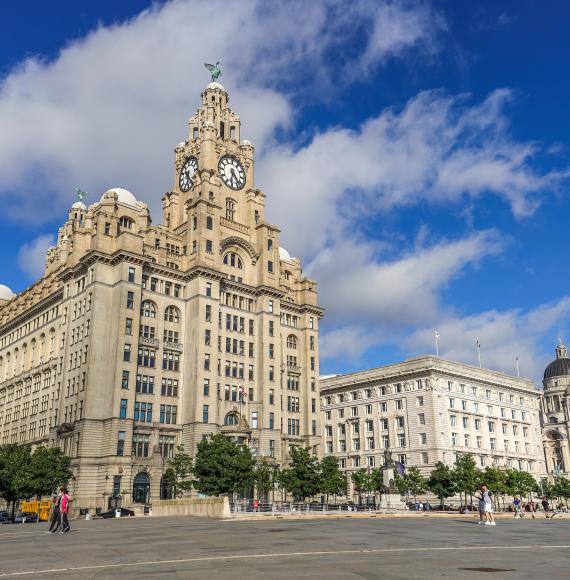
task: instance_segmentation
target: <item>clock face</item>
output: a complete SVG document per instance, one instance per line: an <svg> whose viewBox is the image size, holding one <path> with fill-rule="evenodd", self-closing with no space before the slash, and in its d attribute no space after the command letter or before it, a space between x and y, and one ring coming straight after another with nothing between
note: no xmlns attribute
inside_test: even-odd
<svg viewBox="0 0 570 580"><path fill-rule="evenodd" d="M198 163L196 157L189 157L185 162L180 172L179 177L179 187L182 192L186 192L190 190L194 183L193 179L196 172L198 168Z"/></svg>
<svg viewBox="0 0 570 580"><path fill-rule="evenodd" d="M219 162L219 173L224 183L232 189L237 190L241 189L244 187L246 180L245 172L242 166L237 159L228 155L224 155Z"/></svg>

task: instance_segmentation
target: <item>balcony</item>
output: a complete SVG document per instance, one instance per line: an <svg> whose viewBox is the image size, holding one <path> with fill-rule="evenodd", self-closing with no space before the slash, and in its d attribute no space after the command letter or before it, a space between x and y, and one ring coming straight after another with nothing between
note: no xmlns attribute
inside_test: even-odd
<svg viewBox="0 0 570 580"><path fill-rule="evenodd" d="M286 369L288 373L297 374L301 374L301 367L295 364L289 363L286 364Z"/></svg>
<svg viewBox="0 0 570 580"><path fill-rule="evenodd" d="M159 347L159 340L155 338L151 337L149 337L139 336L139 345L149 346L150 347L158 349Z"/></svg>
<svg viewBox="0 0 570 580"><path fill-rule="evenodd" d="M183 348L183 347L182 343L176 342L164 341L163 346L164 350L171 350L175 351L182 352Z"/></svg>
<svg viewBox="0 0 570 580"><path fill-rule="evenodd" d="M244 234L249 235L249 227L245 225L227 219L221 216L220 221L221 225L238 232Z"/></svg>

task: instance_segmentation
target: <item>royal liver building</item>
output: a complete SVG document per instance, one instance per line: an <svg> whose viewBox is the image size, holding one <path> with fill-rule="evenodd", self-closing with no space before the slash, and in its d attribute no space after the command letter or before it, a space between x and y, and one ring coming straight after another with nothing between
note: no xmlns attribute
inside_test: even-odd
<svg viewBox="0 0 570 580"><path fill-rule="evenodd" d="M305 445L319 453L319 371L318 324L323 311L317 306L316 282L303 277L300 263L279 245L279 228L265 221L265 194L254 186L254 147L241 137L240 117L228 108L228 93L219 82L211 82L202 94L202 105L190 119L188 139L175 147L174 188L163 196L163 224L152 225L148 206L124 188L112 188L88 208L79 198L58 234L57 245L48 250L44 277L18 296L0 286L0 442L57 445L72 457L75 476L71 489L75 508L107 507L111 498L122 496L123 505L152 502L162 496L161 480L167 460L181 443L193 455L198 442L208 433L221 432L279 464L286 464L291 445Z"/></svg>

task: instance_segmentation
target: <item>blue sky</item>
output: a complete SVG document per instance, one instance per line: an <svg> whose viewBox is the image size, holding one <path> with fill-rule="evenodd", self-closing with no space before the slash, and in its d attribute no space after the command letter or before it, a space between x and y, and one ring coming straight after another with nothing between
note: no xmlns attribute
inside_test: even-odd
<svg viewBox="0 0 570 580"><path fill-rule="evenodd" d="M185 138L186 121L199 104L199 94L208 79L201 63L221 59L232 108L242 115L243 135L256 145L256 182L266 192L268 218L282 227L282 243L319 282L320 301L328 310L321 331L322 373L351 371L396 361L433 350L433 331L440 331L442 356L475 362L475 337L480 336L484 365L513 373L518 354L522 373L537 379L552 356L557 336L567 336L570 314L569 274L566 265L565 216L569 214L570 136L570 80L565 72L570 55L566 28L570 7L565 2L398 2L359 0L351 3L339 2L184 1L157 3L125 0L118 2L35 4L34 9L13 2L4 8L0 29L0 222L3 234L1 282L20 292L38 276L44 252L66 215L76 184L91 192L91 202L110 186L123 185L151 206L155 221L159 221L160 196L171 187L173 146Z"/></svg>

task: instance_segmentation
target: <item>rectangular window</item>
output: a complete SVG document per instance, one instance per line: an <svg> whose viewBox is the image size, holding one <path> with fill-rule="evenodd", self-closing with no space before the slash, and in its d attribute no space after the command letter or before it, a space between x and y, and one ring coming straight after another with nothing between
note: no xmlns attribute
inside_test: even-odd
<svg viewBox="0 0 570 580"><path fill-rule="evenodd" d="M273 405L274 403L274 389L269 389L269 404Z"/></svg>
<svg viewBox="0 0 570 580"><path fill-rule="evenodd" d="M206 252L211 254L212 252L213 254L213 244L211 240L206 240Z"/></svg>
<svg viewBox="0 0 570 580"><path fill-rule="evenodd" d="M422 414L418 414L418 423L421 425L425 425L425 414L421 413Z"/></svg>
<svg viewBox="0 0 570 580"><path fill-rule="evenodd" d="M129 387L129 371L122 370L121 388L124 389L128 389Z"/></svg>
<svg viewBox="0 0 570 580"><path fill-rule="evenodd" d="M204 379L203 390L204 397L205 396L209 396L210 392L210 383L209 379Z"/></svg>
<svg viewBox="0 0 570 580"><path fill-rule="evenodd" d="M128 400L126 399L121 399L120 406L120 411L119 418L122 419L126 419L127 417L127 408Z"/></svg>
<svg viewBox="0 0 570 580"><path fill-rule="evenodd" d="M160 415L159 419L161 424L176 424L177 416L177 406L173 405L160 405Z"/></svg>
<svg viewBox="0 0 570 580"><path fill-rule="evenodd" d="M130 361L131 351L131 345L129 344L125 344L124 347L123 356L123 360L124 362L128 362Z"/></svg>
<svg viewBox="0 0 570 580"><path fill-rule="evenodd" d="M208 423L209 421L209 407L208 405L204 405L203 408L203 423Z"/></svg>
<svg viewBox="0 0 570 580"><path fill-rule="evenodd" d="M273 273L273 261L269 260L267 263L269 273Z"/></svg>
<svg viewBox="0 0 570 580"><path fill-rule="evenodd" d="M257 411L252 411L251 418L251 425L252 429L257 429L259 428L258 413Z"/></svg>
<svg viewBox="0 0 570 580"><path fill-rule="evenodd" d="M128 272L128 281L134 283L135 281L135 268L131 267L129 267Z"/></svg>
<svg viewBox="0 0 570 580"><path fill-rule="evenodd" d="M124 455L125 435L125 431L119 431L118 433L117 446L117 453L116 451L117 456L122 456Z"/></svg>
<svg viewBox="0 0 570 580"><path fill-rule="evenodd" d="M210 356L209 354L205 354L204 363L204 370L209 371L210 369Z"/></svg>
<svg viewBox="0 0 570 580"><path fill-rule="evenodd" d="M274 306L273 300L269 300L268 303L268 311L271 313L273 313L273 304Z"/></svg>
<svg viewBox="0 0 570 580"><path fill-rule="evenodd" d="M206 285L206 295L207 297L211 297L212 295L212 284L211 282L207 282Z"/></svg>
<svg viewBox="0 0 570 580"><path fill-rule="evenodd" d="M130 318L126 318L125 323L125 335L132 335L132 324L133 320Z"/></svg>
<svg viewBox="0 0 570 580"><path fill-rule="evenodd" d="M269 413L269 429L272 430L274 429L274 413Z"/></svg>

